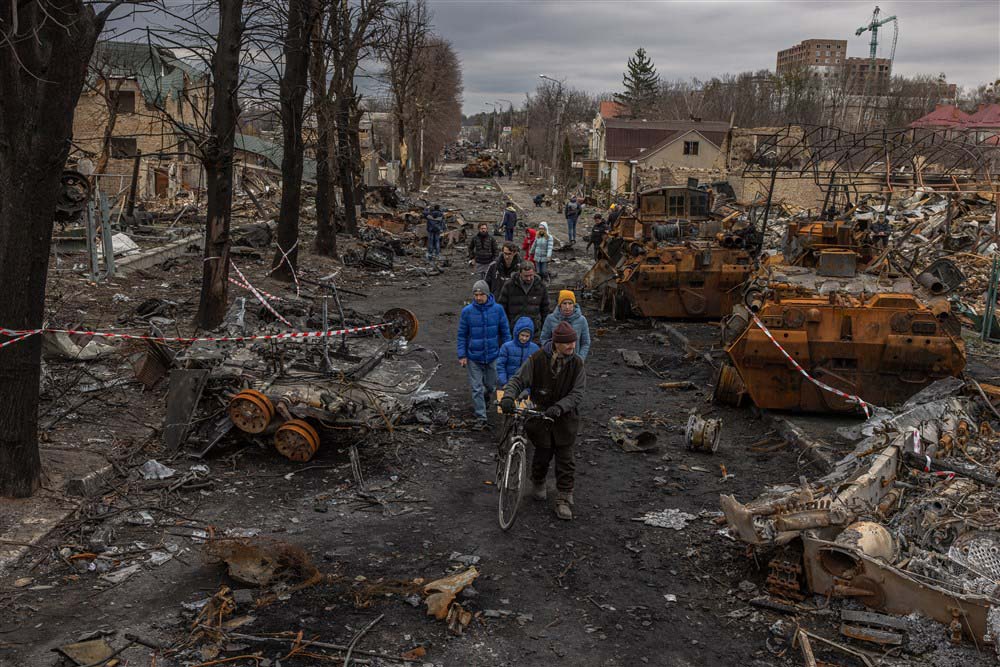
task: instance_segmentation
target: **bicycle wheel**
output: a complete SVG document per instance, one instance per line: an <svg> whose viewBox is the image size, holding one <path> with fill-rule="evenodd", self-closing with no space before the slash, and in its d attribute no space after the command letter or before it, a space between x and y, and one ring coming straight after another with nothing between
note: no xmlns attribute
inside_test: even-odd
<svg viewBox="0 0 1000 667"><path fill-rule="evenodd" d="M514 523L521 498L521 492L526 469L525 450L523 439L515 438L512 442L505 458L499 486L500 494L498 512L499 524L502 530L508 530Z"/></svg>

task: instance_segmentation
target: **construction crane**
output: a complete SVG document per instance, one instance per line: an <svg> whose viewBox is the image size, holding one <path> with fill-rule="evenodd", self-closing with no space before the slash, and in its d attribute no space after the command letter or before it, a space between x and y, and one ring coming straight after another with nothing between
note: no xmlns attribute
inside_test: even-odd
<svg viewBox="0 0 1000 667"><path fill-rule="evenodd" d="M861 27L856 30L856 36L860 36L867 31L871 31L870 54L871 64L873 71L877 54L878 40L878 32L879 28L892 21L894 30L892 45L889 58L890 64L890 68L893 61L898 35L898 21L895 15L879 20L880 7L876 6L869 24Z"/></svg>

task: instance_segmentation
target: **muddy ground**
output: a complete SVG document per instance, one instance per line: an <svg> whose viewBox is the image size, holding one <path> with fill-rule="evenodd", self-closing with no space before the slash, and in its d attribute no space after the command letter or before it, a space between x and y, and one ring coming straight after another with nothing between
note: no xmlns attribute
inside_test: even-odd
<svg viewBox="0 0 1000 667"><path fill-rule="evenodd" d="M400 655L419 646L427 651L413 665L802 665L799 650L768 650L769 627L781 616L748 605L762 590L767 559L724 535L714 522L721 492L750 500L766 486L816 472L810 458L772 438L769 419L750 410L715 406L710 400L713 365L691 356L649 322L616 323L585 300L582 304L595 338L587 363L588 389L577 459L576 517L571 523L556 520L551 503L526 500L516 525L506 533L497 528L493 454L497 432L467 430L463 422L471 418L465 372L455 361L455 330L460 309L470 299L473 277L460 248L445 251L450 264L441 275L423 275L421 254L410 257L390 275L345 269L346 285L368 297L346 296L346 305L375 318L388 307L405 306L421 320L417 344L436 351L443 365L429 386L448 393L449 425L402 430L361 450L366 490L360 494L343 449L325 446L307 466L286 461L271 448L233 438L207 459L212 485L188 493L144 490L128 470L158 455L166 386L144 392L133 379L126 361L50 364L43 423L66 412L47 432L47 457L89 450L114 461L119 473L96 498L84 503L7 576L0 591L0 664L29 667L61 664L54 647L102 631L115 648L125 645L125 632L181 650L171 653L134 645L118 656L127 665L227 664L232 665L341 665L343 652L318 648L288 658L289 643L231 637L215 652L190 641L192 613L183 606L209 597L223 585L246 589L204 554L202 536L247 534L273 537L299 546L327 579L322 583L269 597L257 589L241 601L236 613L252 617L234 632L259 638L300 631L304 639L346 646L360 630L377 621L357 643L355 657L370 664L400 664ZM201 258L194 254L105 286L90 286L64 274L54 281L50 301L51 320L106 328L138 301L153 295L176 300L178 331L190 332ZM174 544L176 551L164 565L143 564L140 572L116 585L57 556L60 547L89 543L99 514L115 527L112 544L142 554ZM476 616L462 636L454 636L407 593L416 577L428 581L459 570L476 558L480 576L459 599ZM495 182L460 178L456 164L436 175L429 198L465 211L467 218L499 218L503 200ZM607 421L615 415L644 416L659 436L654 451L628 454L610 440ZM925 631L937 634L911 652L893 652L896 663L977 664L981 659L969 650L940 649L946 629L932 624ZM683 427L692 408L723 420L722 442L716 455L689 452L683 446ZM837 617L823 600L805 600L798 622L820 634L837 639ZM560 256L550 290L572 287L586 264L584 248ZM650 511L676 508L696 516L682 531L649 526L635 520ZM77 374L130 380L81 406ZM558 220L553 211L531 206L532 187L506 181L500 184L533 220ZM263 276L270 256L267 252L237 259L248 276L273 294L288 288ZM674 324L701 351L717 347L718 329L710 323ZM300 260L306 276L323 276L340 265L307 253ZM148 510L154 526L114 522L126 510ZM618 351L637 350L650 366L628 369ZM659 390L668 380L692 380L695 390ZM167 463L182 471L198 463L186 452ZM564 238L564 223L553 227Z"/></svg>

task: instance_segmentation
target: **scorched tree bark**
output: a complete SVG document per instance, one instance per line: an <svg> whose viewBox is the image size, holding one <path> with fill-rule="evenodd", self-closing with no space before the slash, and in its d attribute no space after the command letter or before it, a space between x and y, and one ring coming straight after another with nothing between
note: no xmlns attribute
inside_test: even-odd
<svg viewBox="0 0 1000 667"><path fill-rule="evenodd" d="M277 237L278 247L272 264L274 277L291 280L297 265L297 251L304 149L302 131L304 102L307 89L312 32L318 15L316 0L289 0L287 28L284 44L284 69L280 82L280 112L283 130L282 189Z"/></svg>
<svg viewBox="0 0 1000 667"><path fill-rule="evenodd" d="M42 327L53 219L62 171L69 151L75 108L81 94L89 60L107 15L121 3L109 4L99 15L81 0L18 0L0 3L0 282L0 328L28 331ZM42 336L36 335L0 348L0 496L28 497L39 485L41 469L37 433L40 363ZM8 335L0 335L0 345L13 339Z"/></svg>
<svg viewBox="0 0 1000 667"><path fill-rule="evenodd" d="M213 329L223 322L227 307L234 145L239 110L237 95L239 84L240 56L243 28L242 13L244 0L219 0L219 25L217 45L212 62L213 90L213 106L211 114L211 129L203 160L205 169L207 198L205 252L201 291L197 321L202 328Z"/></svg>

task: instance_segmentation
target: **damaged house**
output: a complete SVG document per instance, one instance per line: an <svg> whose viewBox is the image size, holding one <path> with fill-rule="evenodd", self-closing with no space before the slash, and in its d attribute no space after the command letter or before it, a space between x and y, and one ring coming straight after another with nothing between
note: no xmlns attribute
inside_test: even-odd
<svg viewBox="0 0 1000 667"><path fill-rule="evenodd" d="M633 179L638 178L639 172L648 170L679 169L710 170L724 151L731 124L725 121L704 121L700 119L655 121L621 119L599 113L595 119L590 141L590 159L584 166L584 172L589 175L588 185L606 184L613 193L632 192ZM602 105L602 112L609 113L610 108Z"/></svg>
<svg viewBox="0 0 1000 667"><path fill-rule="evenodd" d="M204 188L204 171L197 155L197 142L210 112L211 98L211 77L177 55L175 50L142 42L104 41L98 43L91 61L87 81L74 115L74 158L91 160L107 185L104 190L119 190L128 186L135 172L139 199L172 199L185 192L197 196ZM237 168L234 174L234 188L240 189L243 178L249 177L260 186L280 183L281 145L247 134L237 134L235 144ZM315 160L305 159L303 177L306 182L315 182Z"/></svg>

